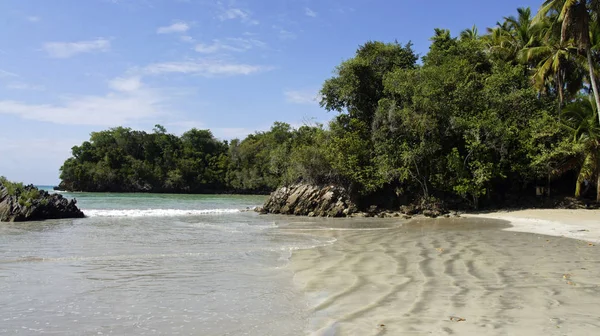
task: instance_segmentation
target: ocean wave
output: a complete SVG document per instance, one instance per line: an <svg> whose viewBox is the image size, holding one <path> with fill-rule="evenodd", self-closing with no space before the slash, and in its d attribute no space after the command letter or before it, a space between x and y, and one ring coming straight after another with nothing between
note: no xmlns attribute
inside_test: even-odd
<svg viewBox="0 0 600 336"><path fill-rule="evenodd" d="M119 210L115 209L107 210L95 210L97 209L87 210L82 210L87 217L173 217L196 216L205 215L238 213L242 210L234 209L213 209L195 210L173 209L135 209Z"/></svg>

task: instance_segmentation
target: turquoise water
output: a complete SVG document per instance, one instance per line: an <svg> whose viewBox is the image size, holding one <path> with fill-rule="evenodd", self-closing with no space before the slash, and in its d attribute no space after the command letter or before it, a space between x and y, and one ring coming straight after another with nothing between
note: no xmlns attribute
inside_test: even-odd
<svg viewBox="0 0 600 336"><path fill-rule="evenodd" d="M302 335L306 327L307 311L303 296L294 289L291 272L285 267L292 251L332 243L324 239L277 229L290 222L288 218L259 215L246 209L263 204L265 196L62 193L68 198L74 197L88 218L71 220L55 220L32 223L0 224L0 334L19 335L262 335Z"/></svg>

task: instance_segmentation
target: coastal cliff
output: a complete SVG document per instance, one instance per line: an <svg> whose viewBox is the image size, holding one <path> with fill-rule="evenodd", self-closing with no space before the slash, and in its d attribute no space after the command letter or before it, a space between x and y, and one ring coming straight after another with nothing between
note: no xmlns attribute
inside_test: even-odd
<svg viewBox="0 0 600 336"><path fill-rule="evenodd" d="M49 219L72 218L81 218L85 217L83 212L76 206L77 200L69 200L58 194L50 194L46 191L40 190L31 185L13 190L6 186L0 181L0 222L14 222L33 221Z"/></svg>

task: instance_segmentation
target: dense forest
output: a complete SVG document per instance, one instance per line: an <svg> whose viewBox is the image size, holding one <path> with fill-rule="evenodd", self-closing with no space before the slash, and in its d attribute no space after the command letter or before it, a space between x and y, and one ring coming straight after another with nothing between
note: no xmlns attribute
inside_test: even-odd
<svg viewBox="0 0 600 336"><path fill-rule="evenodd" d="M543 186L547 191L600 200L600 117L597 112L600 51L600 1L547 0L535 14L528 8L519 8L515 16L506 17L481 35L475 26L453 37L449 30L435 29L428 54L421 57L415 53L410 42L406 44L370 41L359 47L355 55L338 66L333 77L325 81L320 93L322 108L337 112L328 125L304 126L293 130L288 124L276 122L269 131L255 133L242 140L219 141L207 130L192 129L179 137L168 133L160 124L150 133L120 127L91 134L90 140L73 148L72 155L61 168L61 186L69 190L178 192L199 193L226 192L262 193L293 182L332 183L344 186L360 199L385 200L392 206L417 200L441 200L475 207L535 194L535 186Z"/></svg>

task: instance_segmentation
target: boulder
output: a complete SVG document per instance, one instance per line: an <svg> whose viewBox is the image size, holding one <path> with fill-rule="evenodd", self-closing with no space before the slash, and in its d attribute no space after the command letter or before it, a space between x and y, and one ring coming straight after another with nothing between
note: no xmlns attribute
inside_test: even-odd
<svg viewBox="0 0 600 336"><path fill-rule="evenodd" d="M352 200L345 188L334 185L317 185L300 183L295 185L281 187L274 191L261 209L265 213L318 217L345 217L350 216L357 211L357 206Z"/></svg>
<svg viewBox="0 0 600 336"><path fill-rule="evenodd" d="M81 218L85 217L82 211L76 205L77 201L75 199L69 200L58 194L50 194L44 190L39 190L32 185L23 187L23 192L31 192L36 197L23 200L20 196L20 190L14 195L9 195L6 187L0 183L0 221L9 222L17 222L49 219L70 218Z"/></svg>

